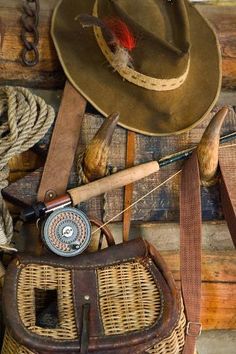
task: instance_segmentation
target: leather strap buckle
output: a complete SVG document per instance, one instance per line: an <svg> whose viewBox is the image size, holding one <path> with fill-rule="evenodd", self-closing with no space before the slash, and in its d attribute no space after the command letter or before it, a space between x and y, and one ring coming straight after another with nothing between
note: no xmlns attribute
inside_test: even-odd
<svg viewBox="0 0 236 354"><path fill-rule="evenodd" d="M193 337L199 337L201 335L202 329L202 324L198 322L191 322L191 321L187 323L186 332L187 335Z"/></svg>

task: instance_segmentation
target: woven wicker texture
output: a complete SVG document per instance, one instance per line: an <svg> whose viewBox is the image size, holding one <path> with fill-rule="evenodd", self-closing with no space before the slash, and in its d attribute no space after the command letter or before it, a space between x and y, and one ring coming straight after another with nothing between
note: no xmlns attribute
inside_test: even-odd
<svg viewBox="0 0 236 354"><path fill-rule="evenodd" d="M71 279L71 272L62 268L56 268L48 266L42 266L31 264L22 269L19 278L17 293L17 299L20 316L26 328L34 333L38 334L38 335L51 337L60 340L69 340L78 338L74 313ZM57 302L58 320L59 324L57 328L49 329L51 328L43 328L36 325L36 315L44 301L43 295L43 290L57 290Z"/></svg>
<svg viewBox="0 0 236 354"><path fill-rule="evenodd" d="M185 336L186 320L184 312L184 308L182 304L182 311L180 320L177 327L175 329L171 334L171 335L164 340L154 346L146 351L146 353L151 354L181 354L182 352L185 340Z"/></svg>
<svg viewBox="0 0 236 354"><path fill-rule="evenodd" d="M17 343L11 336L8 330L6 330L2 349L1 354L34 354L34 353L23 346Z"/></svg>
<svg viewBox="0 0 236 354"><path fill-rule="evenodd" d="M127 332L140 330L151 326L156 322L160 315L162 306L160 293L157 288L150 271L137 261L133 261L114 266L107 267L97 270L101 315L105 334L108 335L122 334Z"/></svg>
<svg viewBox="0 0 236 354"><path fill-rule="evenodd" d="M151 326L158 320L161 315L163 306L163 302L161 294L148 267L136 260L117 265L97 269L98 288L101 316L103 324L105 335L115 335L144 329ZM17 291L17 299L20 316L22 321L28 330L42 336L46 336L61 340L72 340L78 338L75 319L71 283L71 273L68 269L50 267L52 266L30 264L24 267L21 271L19 277ZM180 321L169 337L166 338L146 351L147 354L181 354L184 346L186 322L183 304ZM48 294L57 298L58 321L59 325L55 328L43 328L37 325L37 314L44 309ZM30 350L19 344L11 337L10 332L6 330L3 347L1 354L33 354Z"/></svg>

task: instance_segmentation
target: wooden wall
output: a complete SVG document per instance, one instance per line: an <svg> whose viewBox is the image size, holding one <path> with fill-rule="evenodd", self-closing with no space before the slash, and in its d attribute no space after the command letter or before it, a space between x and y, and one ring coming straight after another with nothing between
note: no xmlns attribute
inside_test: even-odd
<svg viewBox="0 0 236 354"><path fill-rule="evenodd" d="M17 0L0 0L0 22L1 34L0 57L0 85L20 85L32 88L58 109L61 91L64 85L65 79L49 35L50 21L52 12L57 0L41 0L40 28L40 41L39 45L40 61L38 65L33 68L26 68L21 65L20 55L22 44L19 37L20 29L21 2ZM229 250L213 251L210 246L204 253L203 270L203 310L202 319L205 329L236 329L235 307L236 289L236 262L235 251ZM231 107L230 117L224 128L224 133L236 129L236 119L235 115L236 97L236 5L235 1L215 1L194 1L198 9L210 22L216 30L222 49L223 80L222 92L218 106L228 103ZM198 142L206 124L205 122L187 134L178 137L164 138L146 138L138 135L138 155L137 162L159 157L192 145ZM133 218L137 221L142 221L141 213L145 210L147 216L145 221L151 218L148 212L150 208L150 202L154 203L158 200L157 208L162 205L163 214L157 209L156 218L152 216L152 220L169 222L177 220L178 210L178 179L172 184L158 193L134 211ZM11 170L10 181L14 181L31 172L42 165L42 158L30 151L13 159L10 164ZM115 134L112 147L111 162L122 168L124 164L126 133L124 129L119 128ZM83 133L80 143L81 147L87 142L100 126L102 119L94 115L88 115L83 126ZM207 200L211 200L212 204L205 211L207 220L213 219L215 225L222 216L216 191L213 193L205 190ZM122 206L122 190L110 194L109 200L109 217L114 215ZM137 184L135 197L140 196L144 189L151 187L178 167L174 166L155 177L148 179L144 188ZM177 251L171 251L164 254L171 267L177 280L179 280ZM84 208L94 211L99 212L99 201L93 201ZM209 217L208 212L214 213ZM161 222L158 227L162 230ZM178 233L176 227L173 232ZM212 220L208 223L212 226ZM93 205L97 205L95 210ZM114 208L118 204L118 209ZM10 209L15 212L15 208Z"/></svg>

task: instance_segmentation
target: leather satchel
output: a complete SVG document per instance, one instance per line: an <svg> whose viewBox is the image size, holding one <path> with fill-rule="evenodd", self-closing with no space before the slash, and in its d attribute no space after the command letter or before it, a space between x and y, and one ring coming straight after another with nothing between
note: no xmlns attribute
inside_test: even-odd
<svg viewBox="0 0 236 354"><path fill-rule="evenodd" d="M172 275L158 251L149 243L141 238L118 245L113 245L111 234L108 238L110 247L94 253L80 255L71 260L52 255L39 257L20 255L9 266L5 280L3 299L3 305L7 327L2 354L18 353L25 354L35 353L42 354L56 353L61 354L74 353L119 354L141 353L146 354L194 354L196 339L201 331L200 317L201 287L201 218L200 185L197 157L194 153L183 168L182 175L180 203L180 224L181 292L177 288ZM228 215L233 238L235 235L235 195L230 194L232 181L228 173L224 173L226 159L221 159L223 202L225 211Z"/></svg>

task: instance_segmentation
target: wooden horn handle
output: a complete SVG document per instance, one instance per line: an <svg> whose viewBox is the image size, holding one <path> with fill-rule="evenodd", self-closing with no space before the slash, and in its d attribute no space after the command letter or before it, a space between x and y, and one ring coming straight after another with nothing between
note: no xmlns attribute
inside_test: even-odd
<svg viewBox="0 0 236 354"><path fill-rule="evenodd" d="M150 162L146 163L140 165L123 170L114 174L95 181L83 186L72 189L68 191L74 206L81 202L85 201L91 198L102 194L110 191L117 188L121 187L139 180L159 170L159 164L155 161Z"/></svg>

